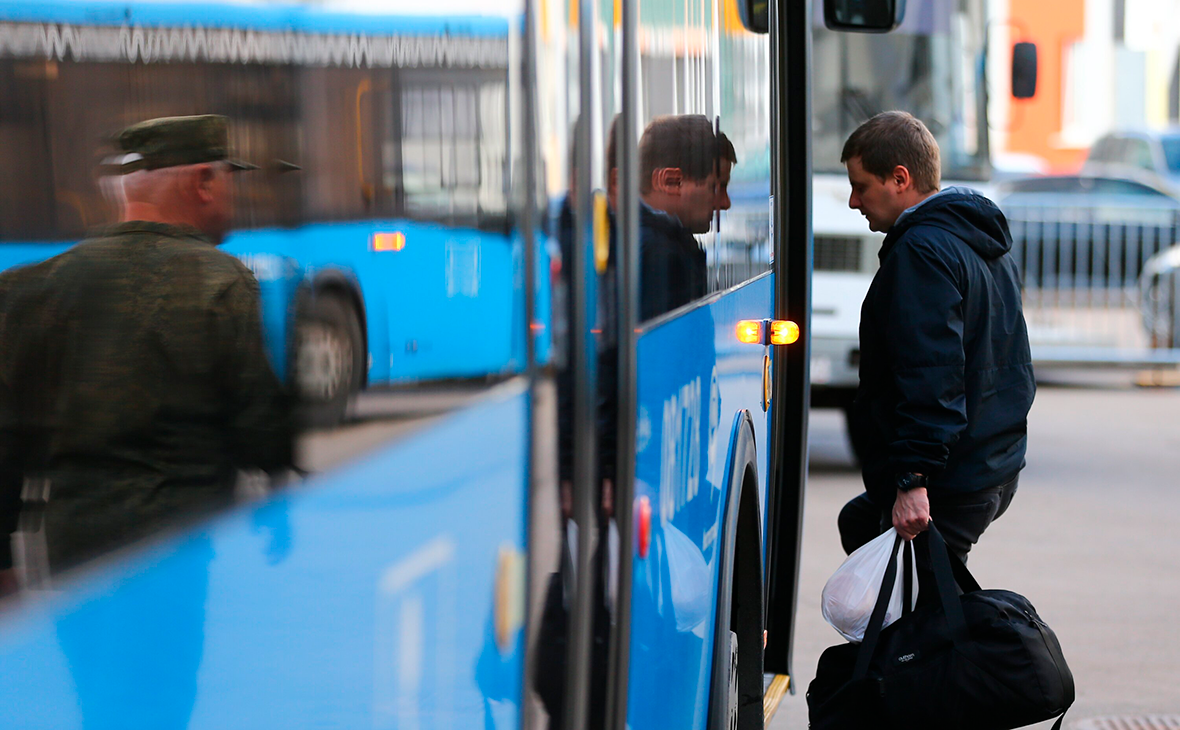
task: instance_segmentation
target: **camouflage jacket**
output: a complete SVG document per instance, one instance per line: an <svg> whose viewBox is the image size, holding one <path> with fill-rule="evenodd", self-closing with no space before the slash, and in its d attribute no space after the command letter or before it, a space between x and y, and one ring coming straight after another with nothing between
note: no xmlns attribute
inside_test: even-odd
<svg viewBox="0 0 1180 730"><path fill-rule="evenodd" d="M262 339L258 283L243 263L216 248L196 230L146 222L130 222L115 226L52 259L0 275L0 536L14 529L22 480L43 477L49 480L50 495L43 514L50 563L54 570L150 533L165 523L211 510L231 500L236 468L284 469L293 460L290 404L267 359ZM10 560L2 546L0 568Z"/></svg>

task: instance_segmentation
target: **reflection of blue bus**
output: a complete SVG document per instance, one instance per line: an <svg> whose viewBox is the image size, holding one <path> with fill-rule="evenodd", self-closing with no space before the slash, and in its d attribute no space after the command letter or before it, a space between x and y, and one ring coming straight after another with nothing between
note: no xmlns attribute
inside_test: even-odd
<svg viewBox="0 0 1180 730"><path fill-rule="evenodd" d="M515 141L509 134L509 26L503 17L378 15L278 4L8 2L0 2L0 68L6 112L0 119L5 180L0 186L0 266L44 258L64 247L28 242L77 240L90 225L111 219L110 208L92 177L104 134L143 117L205 112L230 115L232 140L239 154L263 166L263 171L240 177L239 229L224 246L251 266L263 286L266 327L276 370L292 373L314 423L338 421L350 394L366 385L510 374L523 369L524 339L504 336L523 315L522 282L514 273L522 254L508 215Z"/></svg>
<svg viewBox="0 0 1180 730"><path fill-rule="evenodd" d="M241 179L242 232L226 246L250 263L264 287L273 347L292 339L298 380L333 413L343 383L520 371L481 400L303 486L54 578L60 593L0 610L0 699L6 725L25 727L572 728L728 730L762 728L790 683L806 457L810 219L808 2L783 2L769 21L763 0L582 2L553 0L397 0L396 15L368 14L380 2L335 0L313 6L0 2L0 229L8 265L53 252L42 240L73 240L103 215L103 200L79 163L107 127L164 113L220 111L234 117L237 148L267 170ZM649 321L636 322L639 182L635 136L655 115L703 114L734 143L733 208L701 240L709 267L707 293ZM575 255L561 262L569 287L568 358L547 358L548 317L546 201L571 200L572 223L557 232ZM603 154L610 120L621 113L619 189L613 270ZM597 477L596 439L618 436L612 489ZM594 370L612 361L596 349L612 322L618 349L617 385ZM716 138L693 151L692 169L721 169ZM800 323L801 342L774 342L767 334L776 318ZM559 422L571 426L570 483L560 479ZM618 405L618 423L598 424L596 387ZM476 8L496 18L429 19L416 14ZM659 178L671 188L686 179L669 164Z"/></svg>

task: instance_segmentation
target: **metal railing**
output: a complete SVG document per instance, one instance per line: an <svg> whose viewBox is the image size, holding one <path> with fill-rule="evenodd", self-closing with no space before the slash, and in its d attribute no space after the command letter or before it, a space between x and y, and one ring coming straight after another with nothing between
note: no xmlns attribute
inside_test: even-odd
<svg viewBox="0 0 1180 730"><path fill-rule="evenodd" d="M1180 365L1180 337L1176 331L1180 304L1180 247L1180 200L1137 182L1102 178L1062 177L1021 180L997 201L1007 217L1014 240L1013 254L1023 277L1024 308L1035 362L1040 365L1105 365L1149 368Z"/></svg>

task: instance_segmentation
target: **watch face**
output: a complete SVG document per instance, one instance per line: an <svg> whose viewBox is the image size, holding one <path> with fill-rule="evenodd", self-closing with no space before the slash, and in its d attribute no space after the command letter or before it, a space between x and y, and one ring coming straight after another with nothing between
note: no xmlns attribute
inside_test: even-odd
<svg viewBox="0 0 1180 730"><path fill-rule="evenodd" d="M915 488L925 486L925 478L916 474L908 473L901 476L898 481L898 488L905 492Z"/></svg>

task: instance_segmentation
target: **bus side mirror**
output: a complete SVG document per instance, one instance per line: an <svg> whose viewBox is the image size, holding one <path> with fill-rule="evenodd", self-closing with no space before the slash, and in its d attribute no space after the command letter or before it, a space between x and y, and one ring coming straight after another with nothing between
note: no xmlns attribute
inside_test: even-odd
<svg viewBox="0 0 1180 730"><path fill-rule="evenodd" d="M875 33L884 33L892 31L902 23L905 13L905 0L824 0L824 18L827 28L836 31Z"/></svg>
<svg viewBox="0 0 1180 730"><path fill-rule="evenodd" d="M1037 82L1037 48L1035 44L1030 42L1020 42L1013 45L1011 68L1011 92L1013 97L1017 99L1028 99L1035 97Z"/></svg>
<svg viewBox="0 0 1180 730"><path fill-rule="evenodd" d="M743 25L749 30L756 33L767 33L769 29L768 11L769 7L769 0L737 0L739 14Z"/></svg>

